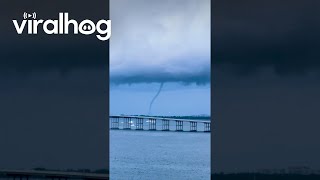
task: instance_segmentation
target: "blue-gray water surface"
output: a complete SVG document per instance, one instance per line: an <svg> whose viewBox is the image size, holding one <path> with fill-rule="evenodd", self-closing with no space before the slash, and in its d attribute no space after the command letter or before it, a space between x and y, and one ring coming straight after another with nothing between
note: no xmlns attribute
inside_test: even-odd
<svg viewBox="0 0 320 180"><path fill-rule="evenodd" d="M172 132L150 131L122 130L110 130L110 176L111 180L210 180L210 133L196 132Z"/></svg>

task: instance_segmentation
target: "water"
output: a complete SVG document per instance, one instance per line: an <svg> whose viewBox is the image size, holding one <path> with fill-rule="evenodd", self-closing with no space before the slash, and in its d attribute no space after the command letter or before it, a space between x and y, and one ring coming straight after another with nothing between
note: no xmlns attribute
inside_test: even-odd
<svg viewBox="0 0 320 180"><path fill-rule="evenodd" d="M210 133L196 132L172 132L150 131L120 130L110 130L110 174L111 180L210 180Z"/></svg>

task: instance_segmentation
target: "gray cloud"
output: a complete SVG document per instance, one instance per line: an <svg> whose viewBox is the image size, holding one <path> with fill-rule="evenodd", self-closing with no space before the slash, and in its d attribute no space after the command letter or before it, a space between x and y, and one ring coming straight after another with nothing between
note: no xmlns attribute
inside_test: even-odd
<svg viewBox="0 0 320 180"><path fill-rule="evenodd" d="M110 44L110 70L111 82L116 84L129 83L175 82L190 83L196 83L200 84L209 82L210 70L210 0L205 0L197 1L191 0L183 1L179 0L161 1L162 2L139 0L133 2L128 0L114 0L110 2L111 12L111 18L113 22L113 32Z"/></svg>
<svg viewBox="0 0 320 180"><path fill-rule="evenodd" d="M233 70L237 72L250 73L258 70L262 67L272 67L278 75L291 74L302 74L314 69L320 69L320 55L318 52L320 48L320 24L319 13L320 2L311 0L302 2L297 0L291 1L278 1L274 0L261 2L250 0L240 1L230 0L228 1L215 1L213 5L213 62L215 66L225 65L234 66Z"/></svg>

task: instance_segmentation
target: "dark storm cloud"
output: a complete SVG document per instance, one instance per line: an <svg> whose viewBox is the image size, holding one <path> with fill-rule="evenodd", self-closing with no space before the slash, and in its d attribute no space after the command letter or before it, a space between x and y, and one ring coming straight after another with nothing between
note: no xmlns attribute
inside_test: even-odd
<svg viewBox="0 0 320 180"><path fill-rule="evenodd" d="M110 16L113 22L113 32L110 44L110 78L112 83L119 84L146 83L180 82L188 84L192 83L203 84L209 83L210 69L210 0L198 0L200 1L188 0L153 1L137 0L133 1L129 0L114 0L109 4L112 10Z"/></svg>
<svg viewBox="0 0 320 180"><path fill-rule="evenodd" d="M63 41L59 44L58 42L56 45L48 45L40 43L38 44L25 44L25 48L21 47L13 48L15 47L7 48L5 46L6 52L0 54L0 69L3 71L12 71L33 72L53 70L64 71L70 71L74 69L93 68L107 68L108 58L108 48L107 44L99 45L99 43L90 45L80 44L81 45L74 44L70 44L66 45ZM106 53L100 53L103 49ZM83 41L84 43L87 41Z"/></svg>
<svg viewBox="0 0 320 180"><path fill-rule="evenodd" d="M299 0L281 1L271 0L265 1L245 0L241 1L233 0L215 0L213 6L213 50L212 54L214 86L212 90L212 112L214 119L214 128L212 136L212 145L213 151L212 160L213 164L212 172L226 171L231 172L255 171L259 169L271 169L284 168L292 166L308 166L314 169L320 169L318 158L319 143L314 143L319 134L315 127L319 127L319 115L318 111L319 103L319 75L315 73L319 71L320 65L319 61L320 37L320 2L313 0L297 1ZM240 74L247 74L247 76L237 76Z"/></svg>
<svg viewBox="0 0 320 180"><path fill-rule="evenodd" d="M1 24L0 33L1 38L0 45L0 82L1 86L0 93L0 139L2 143L0 151L0 168L7 169L29 169L39 167L58 170L83 168L88 169L108 169L108 122L106 118L108 114L108 43L99 40L94 36L74 35L49 35L41 34L35 35L17 34L12 22L13 18L21 21L23 12L36 12L39 19L58 19L58 12L68 12L70 17L78 20L89 19L95 22L100 19L108 19L109 2L105 0L82 1L77 0L65 1L61 0L51 1L31 0L27 1L13 0L2 0L0 4L0 20ZM69 72L67 77L61 78L57 71Z"/></svg>
<svg viewBox="0 0 320 180"><path fill-rule="evenodd" d="M153 71L154 69L150 70L152 71L144 71L143 75L141 74L137 74L133 75L131 74L127 76L125 74L116 76L111 79L110 78L111 83L116 84L124 84L145 83L157 83L174 82L178 82L182 83L186 85L190 84L195 83L198 85L202 85L206 84L211 81L210 80L210 69L204 69L194 74L190 73L169 73L161 72L161 70L157 70Z"/></svg>
<svg viewBox="0 0 320 180"><path fill-rule="evenodd" d="M315 0L301 1L296 0L290 1L278 1L274 0L264 1L247 0L243 1L229 0L225 1L214 1L213 8L213 62L216 66L221 65L230 65L234 67L233 70L237 72L248 73L255 71L262 67L272 67L279 74L304 73L312 69L316 69L320 68L320 56L319 52L320 46L320 10L319 12L320 2Z"/></svg>

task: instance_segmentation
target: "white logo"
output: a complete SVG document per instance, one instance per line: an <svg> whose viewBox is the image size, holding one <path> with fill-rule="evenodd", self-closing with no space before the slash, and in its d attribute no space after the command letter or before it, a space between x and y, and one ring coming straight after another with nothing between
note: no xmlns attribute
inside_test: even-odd
<svg viewBox="0 0 320 180"><path fill-rule="evenodd" d="M34 19L36 19L36 13L35 12L31 14L29 14L25 12L24 11L23 18L25 19L30 18L30 17Z"/></svg>
<svg viewBox="0 0 320 180"><path fill-rule="evenodd" d="M19 25L17 20L13 20L13 23L18 34L22 34L27 23L27 28L28 34L38 34L38 26L42 25L43 31L47 34L69 34L69 26L71 25L73 28L73 34L77 34L80 33L86 35L90 35L97 32L96 36L99 40L103 41L108 40L111 36L111 20L99 20L96 24L90 20L86 19L79 23L76 20L72 19L69 20L69 13L59 13L59 19L55 20L49 19L44 21L43 19L36 20L37 16L35 12L31 14L24 12L23 15L24 21L23 19L20 25Z"/></svg>

